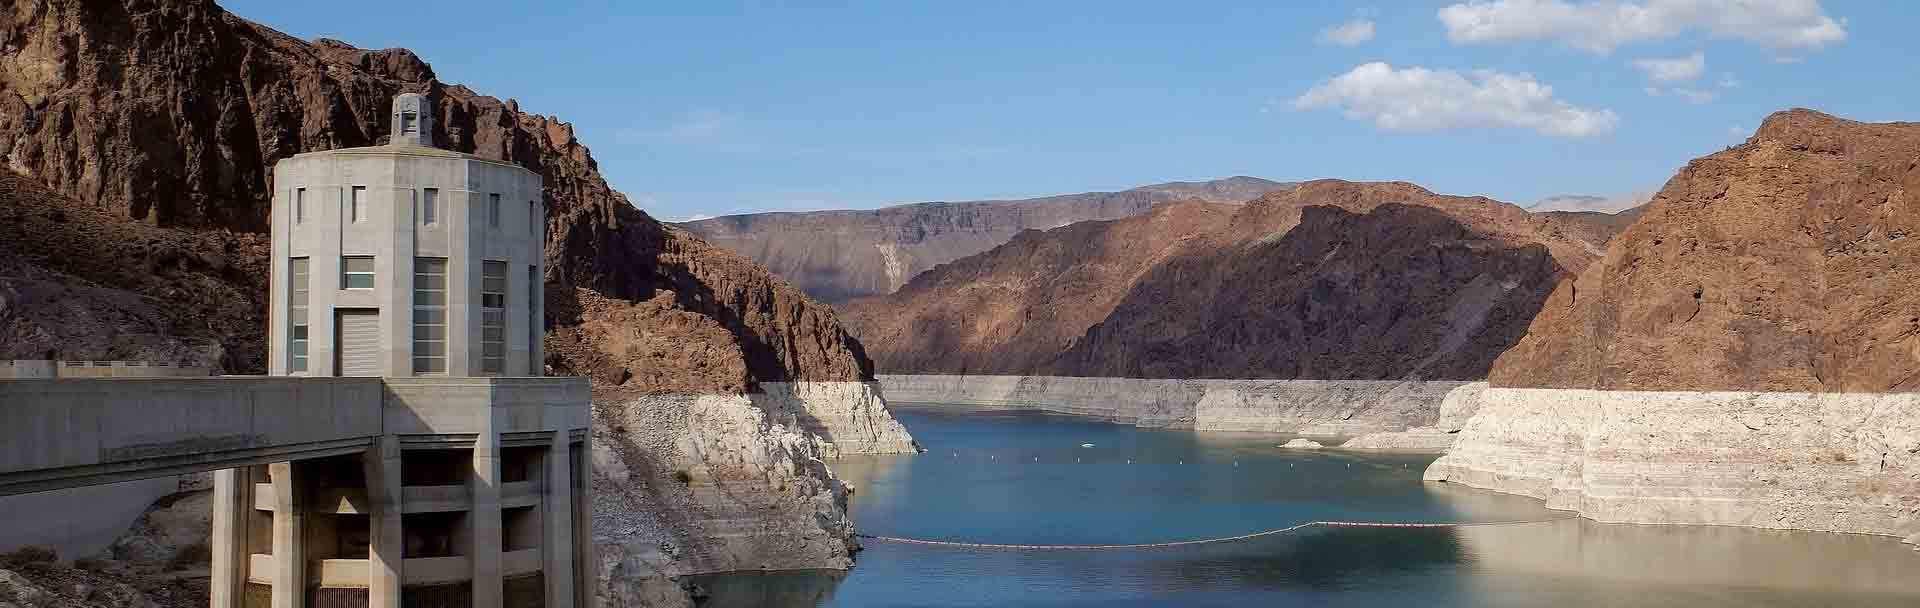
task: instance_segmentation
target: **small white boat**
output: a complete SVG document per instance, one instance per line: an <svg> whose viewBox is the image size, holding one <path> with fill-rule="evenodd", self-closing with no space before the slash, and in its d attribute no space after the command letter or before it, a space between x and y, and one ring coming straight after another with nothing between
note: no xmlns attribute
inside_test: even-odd
<svg viewBox="0 0 1920 608"><path fill-rule="evenodd" d="M1091 443L1082 443L1079 447L1086 448L1090 448L1095 447L1095 444Z"/></svg>

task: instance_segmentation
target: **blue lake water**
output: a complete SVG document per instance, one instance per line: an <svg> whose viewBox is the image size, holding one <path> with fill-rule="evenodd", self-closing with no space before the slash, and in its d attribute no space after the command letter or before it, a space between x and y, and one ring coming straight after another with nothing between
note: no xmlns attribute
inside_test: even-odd
<svg viewBox="0 0 1920 608"><path fill-rule="evenodd" d="M1047 414L950 408L896 407L896 414L930 452L911 456L856 457L832 463L836 472L856 485L853 512L861 533L935 540L1007 544L1132 544L1233 536L1318 520L1397 522L1540 522L1455 528L1313 528L1243 541L1169 548L1079 551L1022 551L909 545L867 540L853 571L708 575L693 580L708 594L703 606L940 606L1920 606L1920 553L1890 538L1709 527L1609 525L1569 518L1532 500L1419 480L1431 457L1281 449L1288 436L1148 430Z"/></svg>

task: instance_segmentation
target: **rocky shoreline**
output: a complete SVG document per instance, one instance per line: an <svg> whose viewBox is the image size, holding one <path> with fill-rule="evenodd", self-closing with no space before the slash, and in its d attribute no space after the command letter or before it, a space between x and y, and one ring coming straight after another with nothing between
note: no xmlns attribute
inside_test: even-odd
<svg viewBox="0 0 1920 608"><path fill-rule="evenodd" d="M1485 390L1478 413L1463 428L1453 449L1429 468L1424 478L1544 499L1549 508L1570 510L1595 521L1618 523L1720 525L1885 535L1920 544L1920 394L1649 391L1494 388Z"/></svg>
<svg viewBox="0 0 1920 608"><path fill-rule="evenodd" d="M1472 391L1485 383L1435 381L1222 380L1103 378L1033 376L881 375L878 380L888 401L900 403L953 404L981 407L1034 410L1082 416L1143 427L1223 431L1288 433L1319 437L1348 437L1434 425L1439 421L1443 403L1456 391Z"/></svg>
<svg viewBox="0 0 1920 608"><path fill-rule="evenodd" d="M841 455L918 451L910 435L892 418L871 382L764 383L760 392L745 394L610 396L595 398L594 540L599 557L600 603L606 607L691 606L691 594L678 580L687 575L747 570L847 569L859 547L846 504L853 489L834 474L825 461Z"/></svg>

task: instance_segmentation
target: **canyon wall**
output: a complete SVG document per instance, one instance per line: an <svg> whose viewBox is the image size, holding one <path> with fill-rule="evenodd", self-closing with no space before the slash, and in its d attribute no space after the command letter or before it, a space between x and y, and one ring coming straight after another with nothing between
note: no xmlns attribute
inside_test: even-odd
<svg viewBox="0 0 1920 608"><path fill-rule="evenodd" d="M1550 508L1567 509L1603 522L1728 525L1892 535L1920 543L1920 405L1920 394L1656 391L1495 388L1486 390L1478 413L1462 431L1457 446L1428 469L1425 478L1544 498Z"/></svg>
<svg viewBox="0 0 1920 608"><path fill-rule="evenodd" d="M1143 214L1159 203L1188 199L1222 203L1241 203L1274 191L1288 189L1291 185L1246 176L1209 181L1164 183L1116 192L1097 192L1018 200L929 202L867 210L759 213L723 216L677 224L706 241L746 256L803 289L808 295L832 303L893 292L917 275L941 264L992 249L1026 230L1050 229L1081 221L1118 219Z"/></svg>
<svg viewBox="0 0 1920 608"><path fill-rule="evenodd" d="M1653 198L1640 218L1611 242L1604 256L1574 280L1561 282L1519 342L1495 362L1482 406L1447 455L1431 465L1427 478L1534 496L1601 521L1732 525L1893 535L1920 542L1920 328L1920 294L1910 280L1920 257L1920 123L1857 123L1804 109L1774 113L1745 143L1690 162Z"/></svg>
<svg viewBox="0 0 1920 608"><path fill-rule="evenodd" d="M1360 381L1149 379L1021 376L916 375L881 375L879 381L888 400L898 403L945 404L1042 411L1082 416L1144 427L1204 430L1285 433L1329 437L1346 437L1436 424L1441 405L1453 392L1476 390L1476 383L1449 381Z"/></svg>
<svg viewBox="0 0 1920 608"><path fill-rule="evenodd" d="M1518 340L1555 285L1595 259L1623 218L1600 214L1534 213L1487 198L1437 195L1411 184L1317 180L1234 207L1194 201L1162 205L1145 215L1022 233L1003 246L927 271L893 294L856 300L841 307L844 319L883 372L891 374L991 374L1077 377L1364 380L1482 380L1496 357Z"/></svg>
<svg viewBox="0 0 1920 608"><path fill-rule="evenodd" d="M858 545L846 512L848 488L828 470L822 445L791 417L774 416L742 395L656 395L597 402L594 454L594 544L599 556L599 602L608 608L690 605L689 594L672 579L683 575L734 570L848 568Z"/></svg>
<svg viewBox="0 0 1920 608"><path fill-rule="evenodd" d="M439 111L430 137L444 148L523 166L541 175L549 223L546 244L547 372L590 377L596 389L596 441L619 455L597 459L613 475L595 482L610 500L598 506L595 526L620 530L645 517L685 526L645 538L676 539L682 570L845 567L848 528L837 483L815 457L913 448L870 387L872 363L830 310L747 259L654 220L606 183L593 156L568 123L439 79L431 66L406 49L366 50L333 40L304 41L233 15L208 0L23 0L0 13L0 157L0 359L134 359L214 366L228 373L263 373L266 365L268 215L274 162L302 152L382 144L389 130L391 98L402 92L425 94ZM687 601L668 580L621 580L635 598L661 590L663 603ZM674 497L655 482L684 467L700 498ZM607 423L665 438L633 443ZM740 556L761 546L775 559L755 564ZM613 554L614 568L646 562ZM652 494L667 496L645 503L619 502ZM636 415L655 427L618 422ZM638 503L649 512L618 510Z"/></svg>

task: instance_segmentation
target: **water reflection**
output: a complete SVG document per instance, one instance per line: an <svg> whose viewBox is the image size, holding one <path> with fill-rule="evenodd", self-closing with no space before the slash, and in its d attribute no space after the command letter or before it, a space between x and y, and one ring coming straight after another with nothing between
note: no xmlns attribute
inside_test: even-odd
<svg viewBox="0 0 1920 608"><path fill-rule="evenodd" d="M870 542L844 583L832 572L705 578L711 596L704 605L815 606L1231 606L1259 605L1400 606L1920 606L1920 556L1892 539L1728 528L1607 525L1572 519L1522 525L1436 529L1315 528L1243 542L1154 550L1034 552L956 549ZM1316 520L1424 522L1534 520L1565 517L1532 499L1419 481L1432 457L1278 449L1287 437L1147 430L1030 413L994 412L978 416L903 408L898 414L930 452L915 456L855 458L834 462L835 471L858 486L852 507L862 531L877 534L975 542L1092 544L1154 542L1235 535Z"/></svg>
<svg viewBox="0 0 1920 608"><path fill-rule="evenodd" d="M692 585L697 605L704 608L810 607L822 605L833 596L833 592L848 574L842 570L807 570L780 572L747 572L688 576L686 581Z"/></svg>

